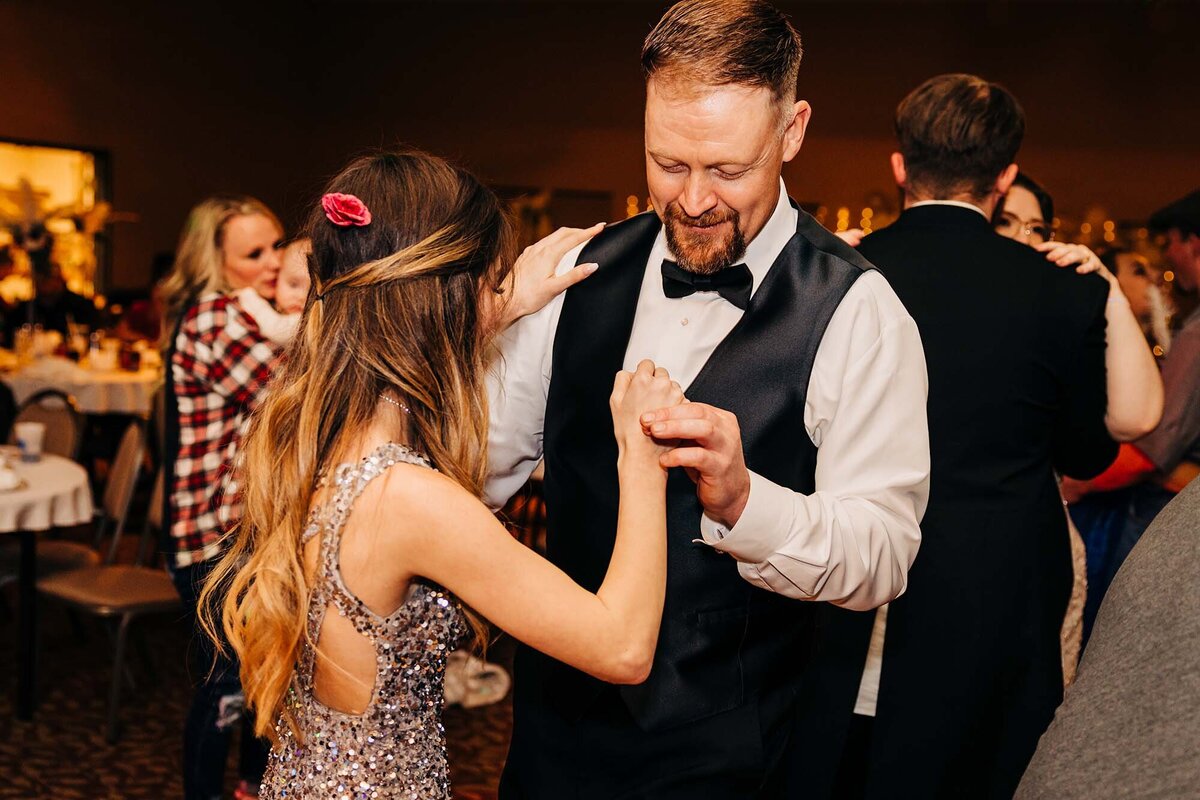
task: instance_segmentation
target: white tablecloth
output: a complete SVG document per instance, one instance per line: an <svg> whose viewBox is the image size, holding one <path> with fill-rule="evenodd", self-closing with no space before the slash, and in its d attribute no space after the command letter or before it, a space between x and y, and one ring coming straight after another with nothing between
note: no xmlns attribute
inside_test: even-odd
<svg viewBox="0 0 1200 800"><path fill-rule="evenodd" d="M92 496L87 474L81 465L59 456L43 455L38 463L26 463L10 458L13 468L26 484L24 488L0 492L0 534L22 531L44 531L53 527L76 525L92 521L93 515Z"/></svg>
<svg viewBox="0 0 1200 800"><path fill-rule="evenodd" d="M154 393L161 381L161 368L145 368L137 372L89 370L65 359L47 358L0 377L11 389L18 404L39 391L46 389L57 389L75 397L81 412L91 414L116 413L149 416Z"/></svg>

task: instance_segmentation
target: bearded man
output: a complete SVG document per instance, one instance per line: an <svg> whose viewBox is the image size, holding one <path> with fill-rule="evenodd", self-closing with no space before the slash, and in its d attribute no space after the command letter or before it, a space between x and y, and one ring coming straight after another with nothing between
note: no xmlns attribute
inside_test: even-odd
<svg viewBox="0 0 1200 800"><path fill-rule="evenodd" d="M549 558L586 589L600 586L612 552L618 503L617 448L605 417L613 373L649 357L684 386L689 403L646 415L646 435L679 442L662 463L672 469L668 484L668 579L663 622L653 669L641 686L610 686L528 649L519 652L516 665L513 739L500 791L503 798L738 798L782 796L786 772L800 762L792 747L797 679L813 636L814 600L870 610L900 595L918 546L929 481L925 362L915 324L881 274L789 200L780 171L800 150L812 109L795 93L801 40L784 15L763 1L686 0L671 8L647 38L641 58L647 81L645 148L648 186L655 210L610 227L564 259L559 271L596 262L596 273L508 331L492 401L488 500L498 507L519 488L544 456Z"/></svg>

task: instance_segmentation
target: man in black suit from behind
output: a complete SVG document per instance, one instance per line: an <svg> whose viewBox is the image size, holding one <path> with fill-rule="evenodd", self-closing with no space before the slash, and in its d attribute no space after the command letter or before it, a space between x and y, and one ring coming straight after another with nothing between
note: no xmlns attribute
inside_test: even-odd
<svg viewBox="0 0 1200 800"><path fill-rule="evenodd" d="M988 219L1018 173L1015 157L1024 132L1024 114L1014 97L998 85L970 75L944 75L929 80L902 100L895 117L900 150L891 157L895 177L904 194L904 210L896 223L865 238L859 251L883 272L918 325L928 362L932 493L922 526L923 539L905 595L874 613L823 607L823 642L802 683L808 688L799 713L809 755L804 766L811 797L967 798L1010 797L1063 695L1059 635L1073 580L1066 520L1054 473L1084 478L1101 472L1117 453L1105 427L1105 282L1048 265L1041 253L994 233Z"/></svg>

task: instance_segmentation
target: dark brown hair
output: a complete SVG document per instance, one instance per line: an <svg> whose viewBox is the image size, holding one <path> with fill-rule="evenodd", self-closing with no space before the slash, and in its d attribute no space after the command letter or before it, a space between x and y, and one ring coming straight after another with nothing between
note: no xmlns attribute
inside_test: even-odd
<svg viewBox="0 0 1200 800"><path fill-rule="evenodd" d="M1023 138L1025 124L1023 111L1014 96L1001 86L967 74L949 74L935 77L922 84L902 100L896 111L895 126L900 151L904 158L908 187L911 192L940 199L962 194L977 198L987 197L1000 173L1014 160Z"/></svg>
<svg viewBox="0 0 1200 800"><path fill-rule="evenodd" d="M1023 188L1031 193L1035 197L1044 221L1049 227L1054 225L1054 208L1053 199L1048 191L1027 174L1019 171L1013 182L1013 187ZM1007 194L996 204L992 219L993 225L998 223L1004 211Z"/></svg>
<svg viewBox="0 0 1200 800"><path fill-rule="evenodd" d="M798 71L802 56L801 37L782 13L771 5L760 0L683 0L670 8L647 37L643 46L641 61L646 80L659 75L668 80L679 78L711 86L738 85L769 88L778 102L788 104L795 103Z"/></svg>

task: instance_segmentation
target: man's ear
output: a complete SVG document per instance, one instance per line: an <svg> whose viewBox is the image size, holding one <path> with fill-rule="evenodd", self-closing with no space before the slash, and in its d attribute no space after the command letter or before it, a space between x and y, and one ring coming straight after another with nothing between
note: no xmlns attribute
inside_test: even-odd
<svg viewBox="0 0 1200 800"><path fill-rule="evenodd" d="M1018 164L1012 163L1007 166L997 179L995 186L995 190L999 196L1005 196L1011 187L1019 171Z"/></svg>
<svg viewBox="0 0 1200 800"><path fill-rule="evenodd" d="M894 178L897 185L902 189L906 188L907 176L906 168L903 155L899 152L893 152L890 157L890 162Z"/></svg>
<svg viewBox="0 0 1200 800"><path fill-rule="evenodd" d="M801 147L808 124L811 118L812 109L808 102L801 100L796 102L791 110L792 115L791 120L784 131L783 163L790 162L798 153Z"/></svg>

